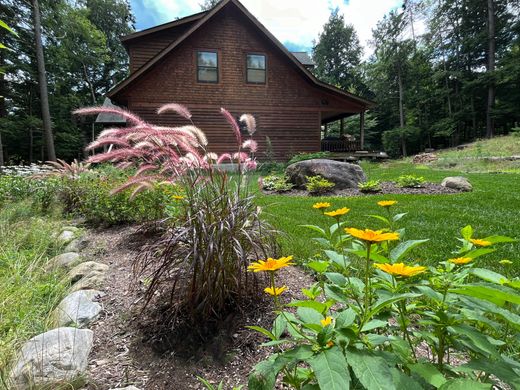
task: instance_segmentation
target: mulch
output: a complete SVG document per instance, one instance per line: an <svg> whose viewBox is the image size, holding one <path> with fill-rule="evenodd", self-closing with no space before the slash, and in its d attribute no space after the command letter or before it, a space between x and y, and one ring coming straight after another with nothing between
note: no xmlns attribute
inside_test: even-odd
<svg viewBox="0 0 520 390"><path fill-rule="evenodd" d="M134 277L132 264L142 247L152 240L139 234L137 227L119 227L107 229L91 230L86 234L90 244L82 254L87 259L110 265L103 291L107 294L99 300L104 309L101 317L90 327L94 333L94 346L89 358L88 376L89 382L86 389L109 389L133 385L141 389L165 389L172 390L205 389L196 377L199 376L217 384L223 380L226 389L241 384L245 385L252 367L270 354L273 350L259 345L267 339L253 330L246 329L247 324L271 328L273 318L271 301L267 298L250 305L244 311L229 319L210 341L192 348L176 348L174 343L166 343L159 349L157 345L157 330L152 323L158 319L149 311L142 312L145 284ZM296 267L288 267L280 272L279 283L287 286L288 290L283 296L285 301L303 298L300 289L313 283L312 277ZM190 347L187 336L185 344Z"/></svg>
<svg viewBox="0 0 520 390"><path fill-rule="evenodd" d="M321 196L334 196L341 197L364 196L376 195L395 194L437 195L444 194L454 194L462 192L451 188L447 188L435 183L425 183L420 186L422 187L414 188L403 188L398 186L393 182L380 182L381 191L375 192L362 192L356 188L336 189L320 195ZM294 189L285 192L263 191L264 194L269 195L301 196L314 196L303 189Z"/></svg>

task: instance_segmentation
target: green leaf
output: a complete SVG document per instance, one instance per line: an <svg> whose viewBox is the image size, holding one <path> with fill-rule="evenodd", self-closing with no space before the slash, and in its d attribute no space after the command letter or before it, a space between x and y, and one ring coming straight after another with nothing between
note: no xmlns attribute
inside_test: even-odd
<svg viewBox="0 0 520 390"><path fill-rule="evenodd" d="M348 362L360 383L368 390L395 390L396 388L393 382L389 380L392 376L391 372L387 364L383 358L370 354L365 351L349 351L346 352L347 363Z"/></svg>
<svg viewBox="0 0 520 390"><path fill-rule="evenodd" d="M276 317L276 318L273 323L273 325L272 334L277 338L275 339L279 339L285 330L287 325L287 321L285 317L281 314Z"/></svg>
<svg viewBox="0 0 520 390"><path fill-rule="evenodd" d="M298 306L297 313L299 317L304 323L311 324L320 324L320 322L323 318L323 315L318 311L312 308L304 307L299 307Z"/></svg>
<svg viewBox="0 0 520 390"><path fill-rule="evenodd" d="M497 284L505 284L508 280L506 277L493 271L487 269L479 268L473 268L470 272L474 275L486 281L491 282Z"/></svg>
<svg viewBox="0 0 520 390"><path fill-rule="evenodd" d="M1 19L0 21L0 27L1 27L7 30L16 36L18 36L18 34L13 30L4 22Z"/></svg>
<svg viewBox="0 0 520 390"><path fill-rule="evenodd" d="M383 221L385 224L390 225L390 221L386 218L382 216L378 215L366 215L369 217Z"/></svg>
<svg viewBox="0 0 520 390"><path fill-rule="evenodd" d="M325 284L324 288L325 290L325 294L327 298L332 299L338 302L346 304L349 304L350 300L349 296L339 287L335 285L333 285Z"/></svg>
<svg viewBox="0 0 520 390"><path fill-rule="evenodd" d="M515 389L520 389L520 375L516 372L513 369L508 363L502 360L497 361L486 359L481 359L479 360L473 360L466 364L462 366L462 367L485 372L493 375L512 386Z"/></svg>
<svg viewBox="0 0 520 390"><path fill-rule="evenodd" d="M303 227L309 229L318 233L323 237L327 238L327 235L324 229L320 228L319 226L313 225L300 225L298 226Z"/></svg>
<svg viewBox="0 0 520 390"><path fill-rule="evenodd" d="M335 234L338 229L346 224L346 221L344 221L339 223L334 223L334 224L330 226L329 231L331 235L331 236Z"/></svg>
<svg viewBox="0 0 520 390"><path fill-rule="evenodd" d="M432 385L437 388L443 385L447 381L442 374L433 364L429 363L417 363L406 366L410 369L410 371L416 374L422 378L428 383Z"/></svg>
<svg viewBox="0 0 520 390"><path fill-rule="evenodd" d="M314 354L313 349L312 351L312 346L308 345L300 345L284 352L280 355L279 359L284 359L288 362L300 361L304 361L310 359Z"/></svg>
<svg viewBox="0 0 520 390"><path fill-rule="evenodd" d="M390 253L390 258L393 262L397 262L403 257L410 251L416 247L430 240L426 239L423 239L425 240L410 240L402 242L393 249Z"/></svg>
<svg viewBox="0 0 520 390"><path fill-rule="evenodd" d="M245 326L250 329L255 330L260 333L268 337L272 340L276 340L277 338L268 330L262 327L256 326Z"/></svg>
<svg viewBox="0 0 520 390"><path fill-rule="evenodd" d="M393 219L394 222L398 222L400 220L409 213L400 213L395 215L394 215L392 219Z"/></svg>
<svg viewBox="0 0 520 390"><path fill-rule="evenodd" d="M370 255L370 259L379 263L388 263L389 259L375 252L371 252ZM367 253L366 249L355 250L353 249L347 249L348 252L357 255L357 256L362 258L366 258Z"/></svg>
<svg viewBox="0 0 520 390"><path fill-rule="evenodd" d="M468 240L472 237L473 233L473 229L471 225L468 225L461 229L461 234L464 239Z"/></svg>
<svg viewBox="0 0 520 390"><path fill-rule="evenodd" d="M330 250L326 250L324 251L328 258L334 263L343 268L347 267L350 263L350 261L346 256L339 253L335 251Z"/></svg>
<svg viewBox="0 0 520 390"><path fill-rule="evenodd" d="M435 301L440 302L442 301L443 295L440 293L432 289L431 287L427 286L417 285L419 286L414 286L415 289L420 291L423 295Z"/></svg>
<svg viewBox="0 0 520 390"><path fill-rule="evenodd" d="M392 375L392 381L395 385L396 389L401 390L419 390L423 388L418 382L401 371L395 368L390 368Z"/></svg>
<svg viewBox="0 0 520 390"><path fill-rule="evenodd" d="M374 329L388 326L388 322L386 321L381 320L377 319L373 319L365 324L361 330L362 332L366 332Z"/></svg>
<svg viewBox="0 0 520 390"><path fill-rule="evenodd" d="M459 326L454 326L448 327L448 330L455 336L459 338L459 341L463 343L467 347L475 352L482 354L489 357L498 357L499 353L496 349L494 345L490 342L486 336L472 327L468 326L461 325Z"/></svg>
<svg viewBox="0 0 520 390"><path fill-rule="evenodd" d="M503 306L505 302L509 302L517 304L520 304L520 295L516 294L513 289L512 291L504 290L494 286L483 285L477 284L473 284L469 285L463 285L458 288L451 289L450 292L466 295L478 298L492 302L499 306Z"/></svg>
<svg viewBox="0 0 520 390"><path fill-rule="evenodd" d="M310 308L322 314L323 314L328 310L329 306L329 305L319 302L312 300L306 300L304 301L296 301L290 302L290 303L286 305L290 307L295 307Z"/></svg>
<svg viewBox="0 0 520 390"><path fill-rule="evenodd" d="M463 255L466 257L468 257L474 259L481 256L491 253L496 251L496 249L490 248L481 248L479 249L473 250Z"/></svg>
<svg viewBox="0 0 520 390"><path fill-rule="evenodd" d="M438 390L487 390L491 389L492 385L479 382L470 379L462 378L458 378L456 379L452 379L443 384Z"/></svg>
<svg viewBox="0 0 520 390"><path fill-rule="evenodd" d="M336 318L335 323L335 327L338 328L347 327L351 326L354 322L356 318L356 313L352 308L348 308L348 309L341 311L337 317Z"/></svg>
<svg viewBox="0 0 520 390"><path fill-rule="evenodd" d="M249 376L248 385L249 390L273 390L275 385L277 375L283 366L276 371L278 367L275 361L277 356L273 355L267 360L261 362L254 366L253 370Z"/></svg>
<svg viewBox="0 0 520 390"><path fill-rule="evenodd" d="M501 318L518 330L520 330L520 316L506 309L500 307L490 302L476 298L467 298L463 298L460 300L468 306L475 309L481 310L485 312L494 314Z"/></svg>
<svg viewBox="0 0 520 390"><path fill-rule="evenodd" d="M306 266L318 273L320 273L320 274L327 270L329 263L325 261L312 261L308 263L307 262Z"/></svg>
<svg viewBox="0 0 520 390"><path fill-rule="evenodd" d="M400 294L394 295L388 298L383 298L376 301L370 311L370 317L372 317L379 313L380 311L396 302L406 299L411 298L416 298L422 295L421 294L411 293L404 293Z"/></svg>
<svg viewBox="0 0 520 390"><path fill-rule="evenodd" d="M0 44L0 49L7 49L7 47L1 43Z"/></svg>
<svg viewBox="0 0 520 390"><path fill-rule="evenodd" d="M332 390L349 390L350 386L350 375L345 357L338 347L335 346L323 351L307 361L315 373L318 383L321 389Z"/></svg>
<svg viewBox="0 0 520 390"><path fill-rule="evenodd" d="M325 273L325 275L329 281L338 286L345 286L347 283L347 279L342 274L338 273L334 273L328 272L330 273Z"/></svg>
<svg viewBox="0 0 520 390"><path fill-rule="evenodd" d="M496 235L492 235L494 236L490 236L483 238L483 240L491 242L492 244L499 243L508 243L517 242L517 240L509 237Z"/></svg>

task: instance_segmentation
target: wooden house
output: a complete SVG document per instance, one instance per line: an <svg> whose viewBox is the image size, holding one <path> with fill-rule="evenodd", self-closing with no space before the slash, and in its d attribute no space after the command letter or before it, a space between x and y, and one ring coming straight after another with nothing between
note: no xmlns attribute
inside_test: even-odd
<svg viewBox="0 0 520 390"><path fill-rule="evenodd" d="M260 147L258 155L260 159L265 155L268 138L276 160L285 160L298 152L315 152L321 149L321 127L329 122L361 113L361 142L356 147L363 149L363 113L374 103L317 80L310 71L313 65L311 58L301 53L291 53L237 0L223 0L212 9L125 36L122 41L130 56L130 75L108 93L108 97L117 104L126 107L150 122L166 126L187 124L185 120L174 114L157 115L156 110L161 104L173 102L187 106L193 114L193 122L207 134L211 151L219 153L236 150L235 138L220 113L220 107L224 107L238 118L243 112L255 115L258 129L254 136Z"/></svg>

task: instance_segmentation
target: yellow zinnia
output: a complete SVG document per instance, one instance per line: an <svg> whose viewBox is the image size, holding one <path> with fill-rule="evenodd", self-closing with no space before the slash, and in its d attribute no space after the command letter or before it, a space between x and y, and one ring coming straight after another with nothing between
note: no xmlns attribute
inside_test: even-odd
<svg viewBox="0 0 520 390"><path fill-rule="evenodd" d="M288 288L285 286L281 286L283 287L275 287L274 291L272 287L266 287L264 290L266 293L272 296L278 296L282 294Z"/></svg>
<svg viewBox="0 0 520 390"><path fill-rule="evenodd" d="M333 217L341 216L347 214L350 210L349 208L345 207L332 211L323 213L328 216Z"/></svg>
<svg viewBox="0 0 520 390"><path fill-rule="evenodd" d="M331 204L327 202L317 202L319 203L315 203L312 207L315 209L322 209L327 208L331 206Z"/></svg>
<svg viewBox="0 0 520 390"><path fill-rule="evenodd" d="M354 237L370 243L383 242L381 241L399 240L399 233L395 232L383 233L382 229L376 231L368 229L362 230L354 228L345 228L346 232Z"/></svg>
<svg viewBox="0 0 520 390"><path fill-rule="evenodd" d="M425 272L426 267L422 266L408 266L403 263L388 264L379 264L375 263L374 266L383 271L391 275L396 276L401 276L410 277Z"/></svg>
<svg viewBox="0 0 520 390"><path fill-rule="evenodd" d="M493 244L489 241L481 239L470 239L468 240L474 244L474 245L479 246L480 246L484 247L489 246Z"/></svg>
<svg viewBox="0 0 520 390"><path fill-rule="evenodd" d="M460 257L458 258L454 258L447 260L450 262L454 264L460 265L465 264L466 264L472 261L473 259L469 257Z"/></svg>
<svg viewBox="0 0 520 390"><path fill-rule="evenodd" d="M385 201L381 201L377 202L378 205L382 207L389 207L398 203L397 201L393 200L383 200Z"/></svg>
<svg viewBox="0 0 520 390"><path fill-rule="evenodd" d="M282 257L278 259L269 258L266 260L259 260L255 262L248 266L248 270L255 272L269 271L273 272L277 270L290 265L295 265L291 261L293 258L293 256L286 257Z"/></svg>
<svg viewBox="0 0 520 390"><path fill-rule="evenodd" d="M324 319L320 320L321 325L324 327L325 327L331 324L332 322L332 317L328 316Z"/></svg>
<svg viewBox="0 0 520 390"><path fill-rule="evenodd" d="M172 198L176 200L183 200L184 198L184 196L178 195L173 195Z"/></svg>

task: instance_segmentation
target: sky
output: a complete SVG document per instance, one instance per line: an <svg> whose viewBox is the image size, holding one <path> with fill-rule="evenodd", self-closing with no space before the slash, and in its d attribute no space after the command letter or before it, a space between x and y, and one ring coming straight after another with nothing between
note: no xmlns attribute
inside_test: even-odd
<svg viewBox="0 0 520 390"><path fill-rule="evenodd" d="M368 42L371 38L371 31L382 17L391 10L401 6L403 0L241 0L242 4L279 40L291 51L311 51L312 46L329 17L331 10L338 7L345 16L346 22L353 25L365 50L364 57L368 57L372 52ZM141 30L201 11L199 5L203 0L131 0L132 7L136 20L136 29Z"/></svg>

